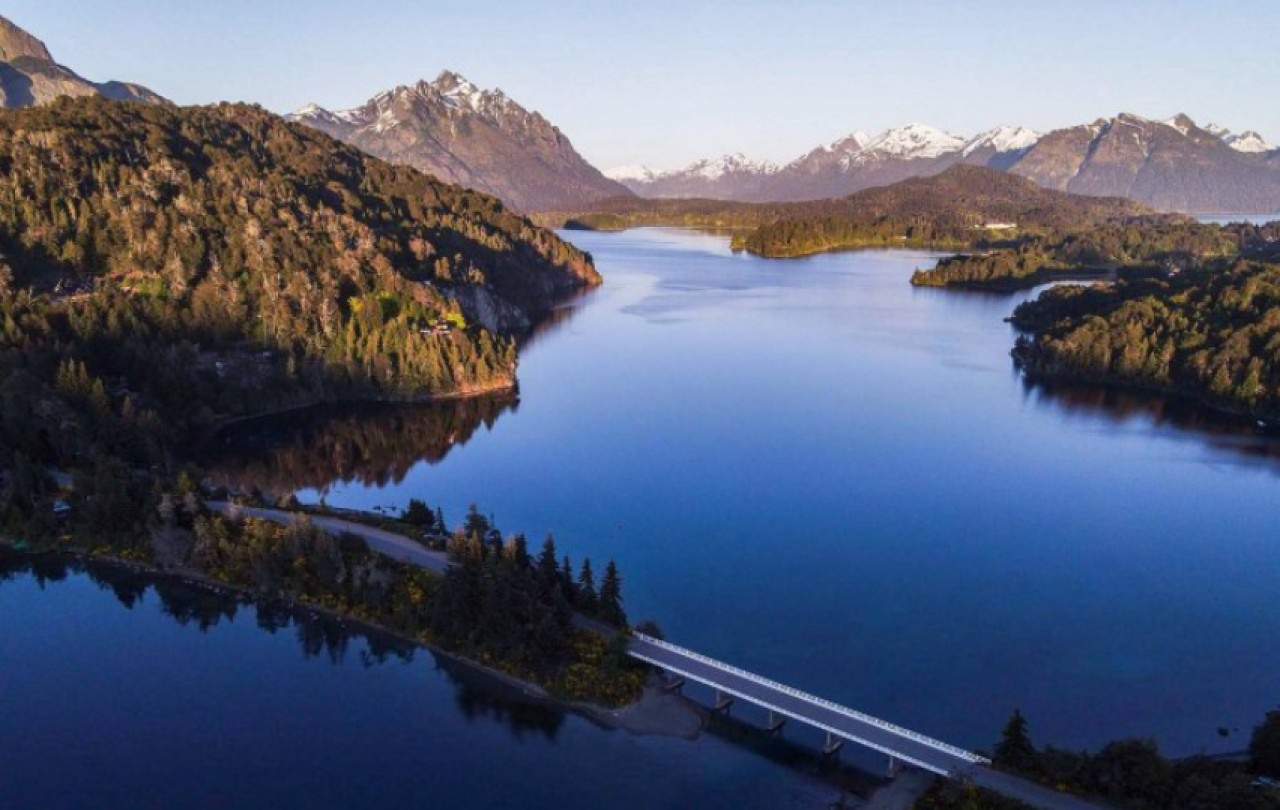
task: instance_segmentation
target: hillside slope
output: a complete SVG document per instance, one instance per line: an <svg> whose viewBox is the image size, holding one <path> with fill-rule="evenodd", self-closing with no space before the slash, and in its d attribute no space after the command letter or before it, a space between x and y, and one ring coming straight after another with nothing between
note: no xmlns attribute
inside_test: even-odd
<svg viewBox="0 0 1280 810"><path fill-rule="evenodd" d="M498 90L482 90L457 74L445 71L433 82L422 81L381 93L355 109L335 113L311 104L288 117L292 120L315 127L368 153L394 163L415 167L440 179L493 194L520 211L567 209L610 197L631 195L625 187L607 178L580 156L566 136L541 115L527 110Z"/></svg>
<svg viewBox="0 0 1280 810"><path fill-rule="evenodd" d="M186 429L229 417L330 399L454 396L512 386L516 337L570 291L600 281L589 257L487 196L446 185L410 168L391 166L255 107L236 105L196 108L119 104L85 97L0 114L0 415L0 462L17 453L52 464L98 454L153 458Z"/></svg>

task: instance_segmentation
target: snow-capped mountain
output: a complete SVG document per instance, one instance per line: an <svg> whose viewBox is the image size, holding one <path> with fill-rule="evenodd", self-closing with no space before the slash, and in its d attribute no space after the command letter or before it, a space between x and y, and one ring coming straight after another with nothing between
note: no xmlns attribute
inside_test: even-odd
<svg viewBox="0 0 1280 810"><path fill-rule="evenodd" d="M864 163L879 159L931 159L951 154L962 148L965 143L964 139L923 124L913 123L905 126L887 130L865 144L857 156L857 160Z"/></svg>
<svg viewBox="0 0 1280 810"><path fill-rule="evenodd" d="M1215 124L1208 124L1203 129L1219 138L1229 146L1238 151L1251 154L1265 153L1275 151L1276 147L1270 144L1256 131L1248 130L1241 133L1234 133L1230 130Z"/></svg>
<svg viewBox="0 0 1280 810"><path fill-rule="evenodd" d="M1158 121L1125 112L1113 118L1052 132L1042 137L1009 169L1048 188L1095 196L1122 196L1145 202L1161 210L1195 212L1256 213L1280 210L1280 173L1267 165L1263 156L1231 146L1221 132L1200 127L1186 114Z"/></svg>
<svg viewBox="0 0 1280 810"><path fill-rule="evenodd" d="M288 116L291 120L311 126L385 160L413 166L445 180L496 195L517 210L569 210L603 198L630 194L626 187L604 176L578 154L566 136L537 112L530 112L499 90L481 88L455 72L445 71L433 81L421 81L380 93L358 108L335 112L311 103Z"/></svg>
<svg viewBox="0 0 1280 810"><path fill-rule="evenodd" d="M738 152L717 158L698 160L680 169L657 171L641 166L624 166L605 171L606 176L623 184L633 191L641 187L648 196L670 198L705 197L719 199L749 199L779 170L776 164L768 161L755 161Z"/></svg>
<svg viewBox="0 0 1280 810"><path fill-rule="evenodd" d="M781 167L739 158L731 171L721 171L716 161L699 161L680 171L619 174L617 178L643 197L708 197L748 201L787 201L847 196L865 188L886 185L911 177L935 175L960 162L1024 175L1049 188L1096 195L1127 196L1165 210L1204 212L1257 213L1280 209L1280 154L1255 132L1234 133L1212 125L1201 128L1185 114L1158 122L1128 113L1044 134L1022 126L1000 126L966 139L920 123L889 129L871 138L861 131L810 151Z"/></svg>
<svg viewBox="0 0 1280 810"><path fill-rule="evenodd" d="M654 197L702 197L754 201L784 201L843 196L868 187L886 185L909 177L935 174L961 160L961 151L970 141L924 124L915 123L886 130L873 137L859 130L825 145L821 145L781 167L767 161L753 161L736 154L714 161L698 161L678 171L641 173L621 170L614 176L638 194ZM990 148L983 156L995 157L1009 140L1019 149L1029 130L1019 130L999 138L991 133Z"/></svg>

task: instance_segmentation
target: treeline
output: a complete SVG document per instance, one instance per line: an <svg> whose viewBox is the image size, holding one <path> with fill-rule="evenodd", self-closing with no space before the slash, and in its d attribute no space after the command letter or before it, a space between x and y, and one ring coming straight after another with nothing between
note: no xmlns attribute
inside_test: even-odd
<svg viewBox="0 0 1280 810"><path fill-rule="evenodd" d="M126 470L172 470L175 449L189 442L194 432L230 417L343 398L413 398L474 393L513 385L517 349L510 334L574 287L599 282L588 256L482 194L443 184L411 169L390 166L255 107L234 104L203 108L131 105L86 97L0 114L0 466L9 470L121 468L117 480L145 491L147 483ZM30 508L51 490L48 480L27 482L27 473L5 477L21 486L0 486L0 506L10 530L48 517Z"/></svg>
<svg viewBox="0 0 1280 810"><path fill-rule="evenodd" d="M442 577L372 552L360 537L325 533L301 513L290 525L206 513L193 489L164 494L150 519L146 544L109 549L178 573L193 573L252 592L257 598L304 603L363 620L541 684L557 696L617 706L637 698L643 684L644 669L627 658L621 574L610 561L597 584L589 559L575 573L568 557L558 558L554 540L548 537L534 559L522 535L505 536L473 507L464 522L446 541L452 565ZM608 639L574 625L578 614L620 630Z"/></svg>
<svg viewBox="0 0 1280 810"><path fill-rule="evenodd" d="M994 245L1013 239L1048 232L1076 232L1108 222L1119 222L1151 213L1146 206L1124 199L1087 197L1044 189L1024 177L962 164L933 177L914 178L883 187L864 190L841 200L797 204L784 216L762 225L740 242L748 252L769 257L795 257L834 249L891 246L951 248Z"/></svg>
<svg viewBox="0 0 1280 810"><path fill-rule="evenodd" d="M1048 290L1035 301L1021 304L1012 316L1015 324L1034 333L1019 339L1013 354L1031 376L1101 382L1189 394L1224 410L1268 418L1280 417L1280 265L1240 260L1225 269L1190 272L1168 280L1150 280L1091 288L1065 287Z"/></svg>
<svg viewBox="0 0 1280 810"><path fill-rule="evenodd" d="M1226 228L1177 217L1139 217L1122 222L1108 223L1064 233L1038 234L1017 239L1015 244L943 259L933 269L915 271L910 282L917 286L1020 289L1063 278L1110 272L1133 276L1137 271L1175 273L1227 260L1266 244L1265 235L1254 228Z"/></svg>
<svg viewBox="0 0 1280 810"><path fill-rule="evenodd" d="M1280 777L1280 711L1269 713L1253 734L1246 762L1198 756L1173 761L1162 755L1153 740L1122 740L1108 744L1096 752L1071 751L1050 746L1040 749L1033 744L1026 719L1016 711L1005 728L992 760L998 767L1031 778L1055 789L1099 798L1118 807L1138 810L1280 810L1280 791L1257 783L1258 776Z"/></svg>

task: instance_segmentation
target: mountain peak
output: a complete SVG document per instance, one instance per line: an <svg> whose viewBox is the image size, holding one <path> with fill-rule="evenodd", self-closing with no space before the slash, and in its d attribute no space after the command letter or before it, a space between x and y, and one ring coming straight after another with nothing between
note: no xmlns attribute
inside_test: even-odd
<svg viewBox="0 0 1280 810"><path fill-rule="evenodd" d="M919 123L911 123L903 126L887 130L869 141L863 148L864 152L885 156L908 158L934 158L960 149L965 144L964 139L930 126Z"/></svg>
<svg viewBox="0 0 1280 810"><path fill-rule="evenodd" d="M1227 128L1211 123L1205 126L1205 130L1219 139L1231 148L1243 153L1254 154L1269 152L1276 148L1268 142L1256 131L1249 130L1236 134Z"/></svg>
<svg viewBox="0 0 1280 810"><path fill-rule="evenodd" d="M5 17L0 16L0 61L10 62L23 57L30 58L51 63L55 61L44 43Z"/></svg>
<svg viewBox="0 0 1280 810"><path fill-rule="evenodd" d="M1042 137L1040 132L1021 126L1001 125L978 135L969 140L961 150L961 154L966 157L981 150L989 149L999 154L1024 151L1034 145Z"/></svg>

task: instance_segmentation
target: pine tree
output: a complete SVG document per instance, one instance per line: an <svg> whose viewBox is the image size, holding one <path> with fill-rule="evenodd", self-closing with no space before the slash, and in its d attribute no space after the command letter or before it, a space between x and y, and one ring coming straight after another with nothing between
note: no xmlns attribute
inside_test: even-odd
<svg viewBox="0 0 1280 810"><path fill-rule="evenodd" d="M537 568L544 587L549 587L558 583L558 566L556 550L553 536L548 533L537 561Z"/></svg>
<svg viewBox="0 0 1280 810"><path fill-rule="evenodd" d="M587 613L594 613L598 605L598 599L595 586L594 576L589 559L584 559L578 578L577 599L578 606Z"/></svg>
<svg viewBox="0 0 1280 810"><path fill-rule="evenodd" d="M996 746L994 760L996 764L1013 771L1026 772L1035 771L1039 761L1039 755L1029 736L1028 723L1019 710L1015 710L1003 730L1001 740Z"/></svg>
<svg viewBox="0 0 1280 810"><path fill-rule="evenodd" d="M627 618L622 605L621 580L615 561L609 560L599 593L598 615L601 620L616 627L625 627L627 623Z"/></svg>

